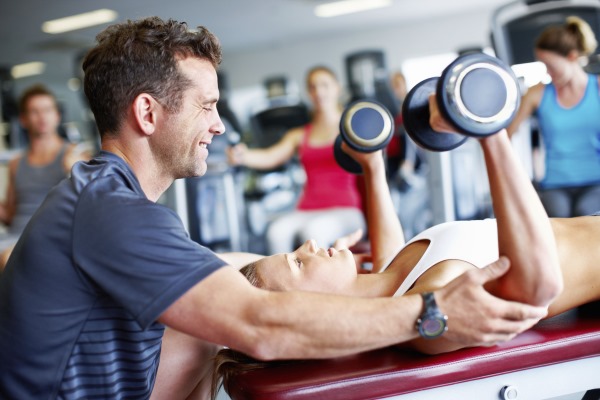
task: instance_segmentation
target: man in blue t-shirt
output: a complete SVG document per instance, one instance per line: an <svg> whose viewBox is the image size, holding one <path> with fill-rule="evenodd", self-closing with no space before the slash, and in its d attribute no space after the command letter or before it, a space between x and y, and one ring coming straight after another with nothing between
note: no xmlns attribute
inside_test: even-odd
<svg viewBox="0 0 600 400"><path fill-rule="evenodd" d="M84 88L101 134L102 152L89 162L76 164L71 176L51 191L26 228L0 280L0 399L149 398L155 385L159 361L187 346L199 346L200 340L237 349L260 359L333 357L385 346L419 337L414 325L424 305L419 295L390 298L366 299L300 292L269 292L254 287L235 269L207 249L191 241L176 213L155 202L177 178L204 175L211 138L225 131L215 106L219 98L216 69L221 59L220 43L204 28L191 32L184 23L154 17L111 26L97 37L98 44L86 55ZM466 344L488 344L509 339L545 316L545 309L495 299L481 288L485 282L507 271L497 264L468 274L435 293L439 307L445 311L453 328L444 337ZM157 382L157 390L173 384L170 396L175 399L192 385L203 385L196 376L183 378L173 369ZM163 344L164 326L195 340L181 340Z"/></svg>

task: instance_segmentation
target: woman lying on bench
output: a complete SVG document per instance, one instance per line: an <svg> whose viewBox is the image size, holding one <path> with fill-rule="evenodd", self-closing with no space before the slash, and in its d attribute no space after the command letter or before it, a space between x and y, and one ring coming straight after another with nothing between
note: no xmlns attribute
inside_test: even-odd
<svg viewBox="0 0 600 400"><path fill-rule="evenodd" d="M343 147L363 167L367 196L367 218L372 254L373 274L358 274L353 253L346 249L320 249L314 241L308 241L292 253L271 256L246 266L241 270L254 285L271 290L300 290L337 293L352 296L377 297L430 292L447 284L456 277L473 268L482 268L501 257L510 267L503 277L488 283L485 288L492 294L507 299L548 306L548 317L600 298L600 275L598 271L600 228L600 219L592 216L563 219L549 219L529 179L515 155L505 130L480 140L487 169L495 219L449 222L428 229L405 244L401 225L396 216L386 180L384 160L381 151L373 153L359 153ZM434 340L417 339L407 345L430 354L456 350L461 346L444 339L444 335ZM256 367L237 363L245 357L225 349L218 358L217 375L226 378L229 372ZM449 132L453 130L440 116L434 101L430 103L432 128L440 132ZM452 321L448 321L448 329L452 330Z"/></svg>

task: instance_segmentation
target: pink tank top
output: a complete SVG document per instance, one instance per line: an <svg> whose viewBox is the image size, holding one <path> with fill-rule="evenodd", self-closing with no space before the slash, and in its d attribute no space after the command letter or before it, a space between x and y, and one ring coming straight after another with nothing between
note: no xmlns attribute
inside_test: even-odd
<svg viewBox="0 0 600 400"><path fill-rule="evenodd" d="M313 126L308 123L305 128L301 146L299 150L299 156L307 177L297 208L301 210L309 210L339 207L348 207L361 208L361 198L358 189L356 175L347 172L338 165L334 156L333 144L320 147L314 147L309 144L309 138Z"/></svg>

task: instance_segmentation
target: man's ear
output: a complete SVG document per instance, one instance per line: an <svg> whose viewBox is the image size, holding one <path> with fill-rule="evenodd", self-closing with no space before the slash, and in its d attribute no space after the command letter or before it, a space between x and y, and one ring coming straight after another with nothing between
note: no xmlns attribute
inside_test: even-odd
<svg viewBox="0 0 600 400"><path fill-rule="evenodd" d="M146 93L140 93L135 99L132 106L133 116L140 130L147 135L152 135L157 128L156 126L160 105L152 96Z"/></svg>

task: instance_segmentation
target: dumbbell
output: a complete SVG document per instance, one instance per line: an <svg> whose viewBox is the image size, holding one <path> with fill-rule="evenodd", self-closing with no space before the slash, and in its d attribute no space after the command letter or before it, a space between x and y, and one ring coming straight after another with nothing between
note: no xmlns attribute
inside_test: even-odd
<svg viewBox="0 0 600 400"><path fill-rule="evenodd" d="M481 53L471 53L459 57L446 67L439 78L429 78L416 85L407 95L403 103L402 113L405 129L414 142L426 149L433 151L448 151L460 146L470 137L482 138L491 135L508 126L518 110L521 96L517 79L510 67L497 58ZM443 117L454 126L459 134L453 133L440 134L432 129L429 124L429 96L434 92L437 104Z"/></svg>
<svg viewBox="0 0 600 400"><path fill-rule="evenodd" d="M362 174L362 167L350 156L342 150L342 142L344 142L354 150L362 152L373 152L381 149L387 146L391 139L394 128L394 124L392 116L385 106L377 102L369 100L356 100L348 105L343 112L340 121L340 132L334 144L334 156L339 165L347 171L356 174Z"/></svg>

